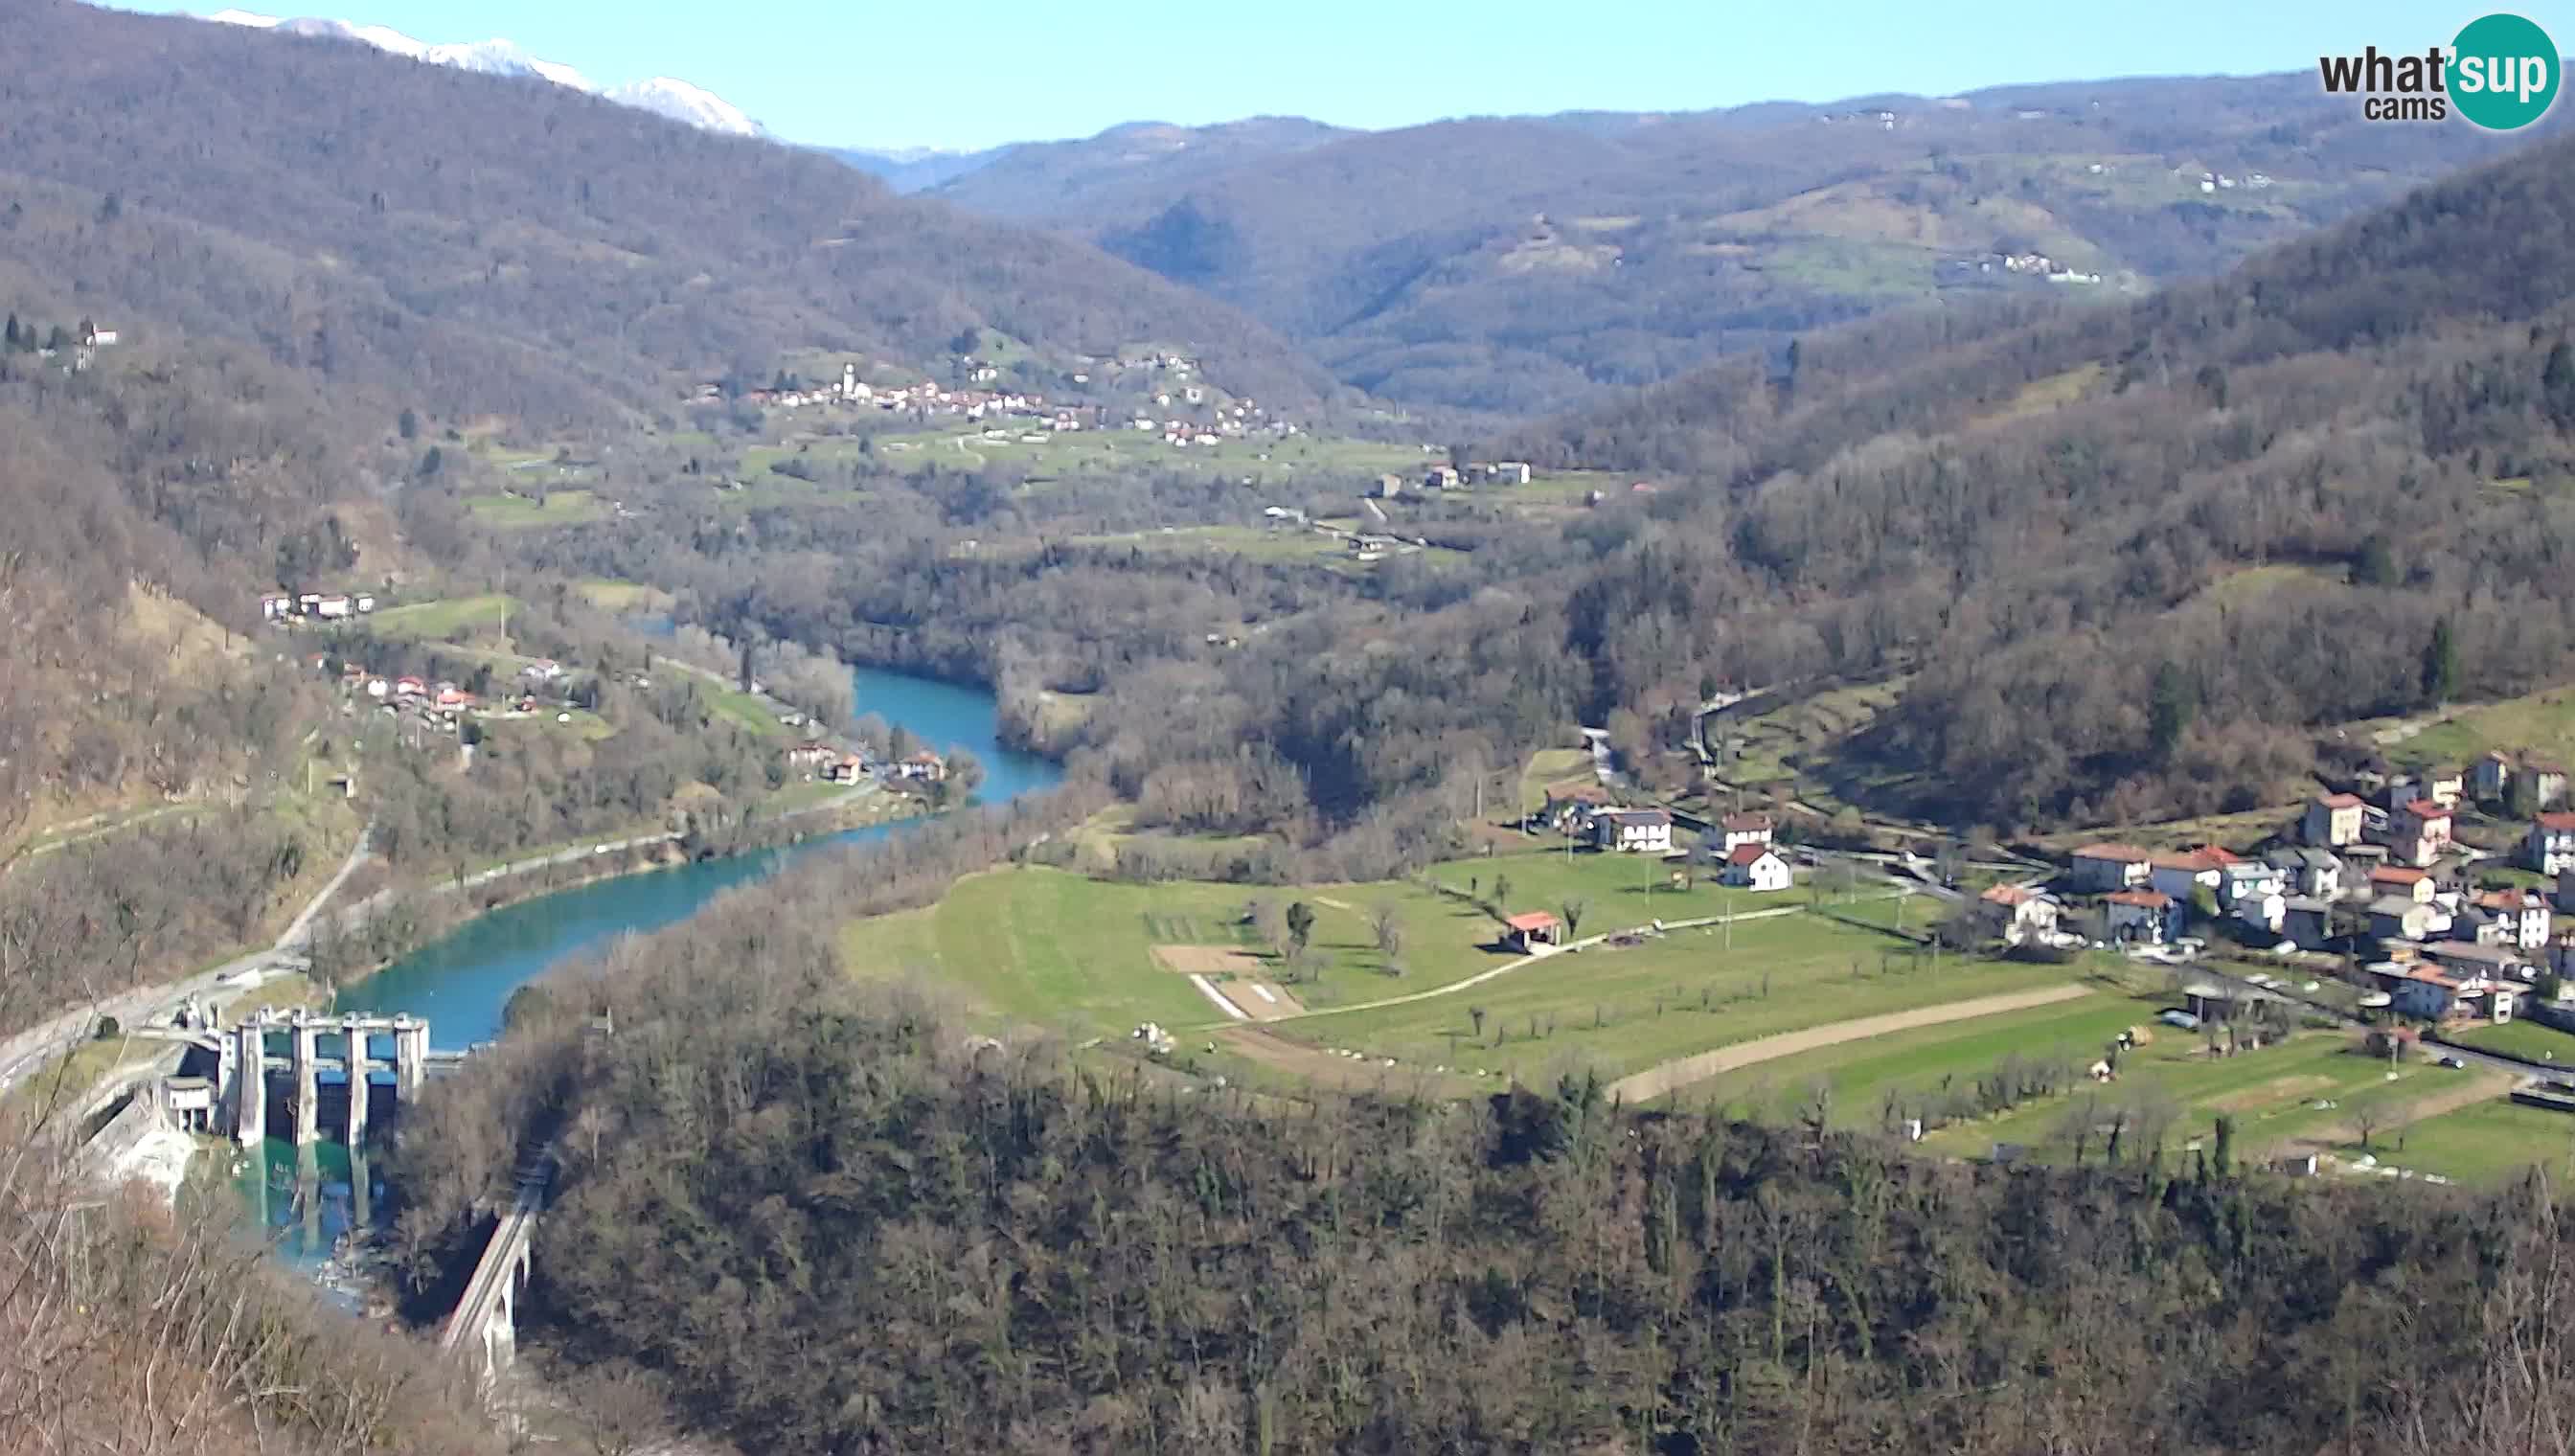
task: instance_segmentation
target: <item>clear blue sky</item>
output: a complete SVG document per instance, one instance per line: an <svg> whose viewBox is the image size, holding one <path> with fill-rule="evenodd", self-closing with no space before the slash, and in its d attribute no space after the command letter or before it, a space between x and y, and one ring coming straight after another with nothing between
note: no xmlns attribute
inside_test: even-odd
<svg viewBox="0 0 2575 1456"><path fill-rule="evenodd" d="M1008 141L1088 135L1125 120L1207 123L1263 114L1299 114L1346 126L1385 128L1459 115L1711 108L1769 99L1823 101L1880 91L1941 95L1996 84L2132 75L2311 71L2320 51L2414 50L2442 41L2494 5L2398 0L2181 0L2029 6L1906 0L1535 4L1525 0L1307 0L1303 5L1152 3L1097 7L1009 0L960 7L885 0L778 0L724 7L607 0L307 0L351 9L309 10L240 2L240 9L386 24L432 43L504 37L607 85L663 73L707 86L791 141L850 145L982 147ZM2575 0L2525 0L2511 7L2575 48ZM238 0L129 0L137 9L209 12Z"/></svg>

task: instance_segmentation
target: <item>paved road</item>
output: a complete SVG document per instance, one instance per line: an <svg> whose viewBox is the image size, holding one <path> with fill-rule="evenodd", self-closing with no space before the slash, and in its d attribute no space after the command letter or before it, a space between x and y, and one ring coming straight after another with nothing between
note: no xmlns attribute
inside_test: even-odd
<svg viewBox="0 0 2575 1456"><path fill-rule="evenodd" d="M139 1025L166 1021L188 997L210 995L224 979L249 971L269 969L297 957L309 939L314 917L369 853L372 826L362 831L346 860L271 946L178 981L145 986L94 999L0 1043L0 1092L5 1092L91 1034L102 1016L115 1016L121 1024Z"/></svg>

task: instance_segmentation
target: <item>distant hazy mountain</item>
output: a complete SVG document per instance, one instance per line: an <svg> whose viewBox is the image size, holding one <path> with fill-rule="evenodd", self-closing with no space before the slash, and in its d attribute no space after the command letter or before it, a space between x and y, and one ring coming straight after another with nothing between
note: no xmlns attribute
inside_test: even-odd
<svg viewBox="0 0 2575 1456"><path fill-rule="evenodd" d="M1231 169L1295 154L1356 133L1299 117L1258 117L1220 125L1189 127L1157 122L1126 123L1087 139L1022 144L992 155L985 164L962 172L940 189L944 197L976 210L1004 217L1053 219L1072 211L1094 213L1149 199Z"/></svg>
<svg viewBox="0 0 2575 1456"><path fill-rule="evenodd" d="M2302 75L2245 78L2166 78L2009 87L1957 98L1869 97L1822 105L1767 103L1718 112L1462 119L1388 132L1342 132L1308 121L1262 119L1218 127L1123 126L1086 141L1023 146L938 188L936 196L988 214L1055 225L1244 309L1311 347L1343 380L1386 398L1502 412L1544 410L1594 389L1652 383L1726 352L1780 348L1791 334L1933 299L2011 292L2106 297L2220 272L2260 250L2530 140L2466 127L2376 125Z"/></svg>
<svg viewBox="0 0 2575 1456"><path fill-rule="evenodd" d="M964 151L919 147L892 149L826 149L833 157L883 180L899 194L926 191L983 167L1015 148L1007 146L977 151Z"/></svg>
<svg viewBox="0 0 2575 1456"><path fill-rule="evenodd" d="M765 136L763 129L736 106L693 84L664 76L603 90L573 67L535 57L505 39L459 44L432 44L386 27L326 18L283 19L229 8L205 18L215 22L294 35L352 41L422 62L485 74L533 77L725 135Z"/></svg>

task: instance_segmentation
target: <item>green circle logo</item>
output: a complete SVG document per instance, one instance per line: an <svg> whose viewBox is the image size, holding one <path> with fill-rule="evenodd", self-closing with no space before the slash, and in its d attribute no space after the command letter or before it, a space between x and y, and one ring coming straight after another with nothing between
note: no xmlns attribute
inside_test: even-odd
<svg viewBox="0 0 2575 1456"><path fill-rule="evenodd" d="M2459 112L2479 127L2500 131L2518 129L2538 120L2549 108L2559 87L2559 52L2542 27L2521 16L2498 13L2472 21L2456 37L2449 67L2448 88Z"/></svg>

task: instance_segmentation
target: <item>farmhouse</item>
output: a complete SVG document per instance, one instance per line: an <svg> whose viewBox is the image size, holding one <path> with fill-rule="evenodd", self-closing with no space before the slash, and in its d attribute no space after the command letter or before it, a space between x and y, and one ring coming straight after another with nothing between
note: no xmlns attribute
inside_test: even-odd
<svg viewBox="0 0 2575 1456"><path fill-rule="evenodd" d="M1785 890L1791 886L1792 876L1789 865L1772 847L1762 843L1743 843L1730 850L1721 879L1725 884L1758 892Z"/></svg>
<svg viewBox="0 0 2575 1456"><path fill-rule="evenodd" d="M1554 946L1563 943L1564 924L1554 914L1543 911L1529 911L1506 916L1506 942L1525 953L1533 953L1538 945Z"/></svg>
<svg viewBox="0 0 2575 1456"><path fill-rule="evenodd" d="M1608 851L1665 854L1671 850L1671 817L1667 811L1659 809L1613 809L1594 812L1591 816L1592 840L1597 847Z"/></svg>
<svg viewBox="0 0 2575 1456"><path fill-rule="evenodd" d="M1723 815L1719 824L1723 837L1722 848L1729 852L1744 844L1768 844L1773 842L1775 824L1771 815L1760 812L1739 812Z"/></svg>
<svg viewBox="0 0 2575 1456"><path fill-rule="evenodd" d="M2301 821L2300 836L2307 844L2338 848L2361 840L2365 804L2357 795L2346 793L2319 795L2307 804Z"/></svg>
<svg viewBox="0 0 2575 1456"><path fill-rule="evenodd" d="M2157 944L2178 937L2182 929L2183 902L2154 889L2126 889L2107 895L2107 924L2112 939Z"/></svg>
<svg viewBox="0 0 2575 1456"><path fill-rule="evenodd" d="M2007 943L2016 945L2032 935L2043 935L2056 929L2059 910L2057 902L2043 890L2020 884L1995 884L1981 893L1978 901L1988 916L1999 921L1999 935Z"/></svg>
<svg viewBox="0 0 2575 1456"><path fill-rule="evenodd" d="M2128 845L2115 843L2097 843L2077 849L2072 855L2071 876L2075 884L2082 889L2105 891L2129 888L2146 882L2152 870L2152 856L2145 850Z"/></svg>

